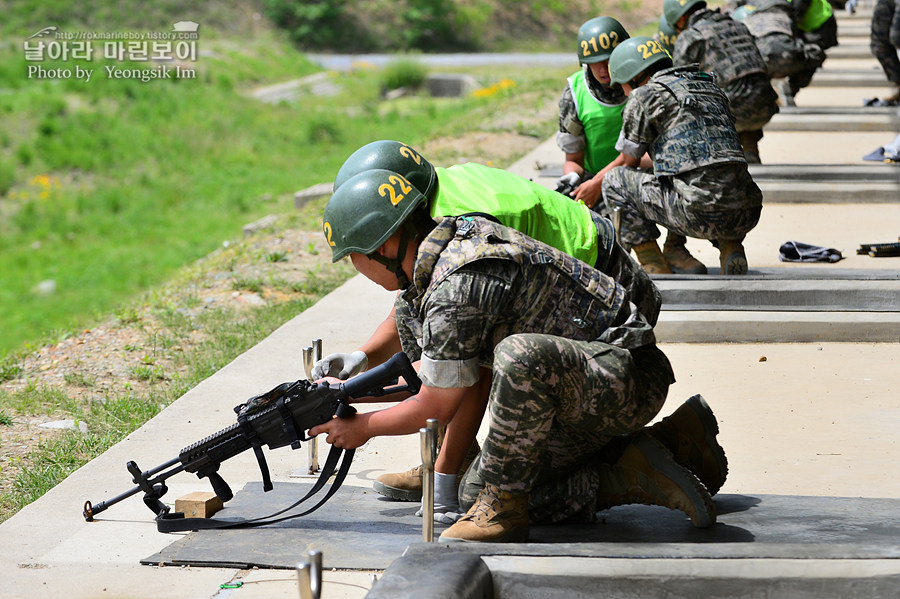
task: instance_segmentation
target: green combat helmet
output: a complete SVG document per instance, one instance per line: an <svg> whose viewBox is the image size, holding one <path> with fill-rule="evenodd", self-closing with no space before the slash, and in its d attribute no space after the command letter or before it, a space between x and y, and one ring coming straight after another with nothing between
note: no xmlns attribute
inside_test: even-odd
<svg viewBox="0 0 900 599"><path fill-rule="evenodd" d="M738 21L742 21L756 10L756 7L751 5L742 5L735 10L731 15L734 20Z"/></svg>
<svg viewBox="0 0 900 599"><path fill-rule="evenodd" d="M659 42L668 53L672 54L678 33L674 29L669 23L664 14L660 16L657 33L654 35L654 39Z"/></svg>
<svg viewBox="0 0 900 599"><path fill-rule="evenodd" d="M649 37L633 37L620 44L611 55L609 62L609 69L611 82L621 84L629 84L650 66L661 60L669 60L670 57L661 44Z"/></svg>
<svg viewBox="0 0 900 599"><path fill-rule="evenodd" d="M368 144L360 148L345 160L334 181L333 191L336 192L349 179L362 172L374 169L385 169L401 175L426 197L430 197L436 184L436 175L434 166L409 146L401 142L389 140L380 140Z"/></svg>
<svg viewBox="0 0 900 599"><path fill-rule="evenodd" d="M627 39L629 35L622 25L614 18L603 16L586 21L579 29L577 38L578 42L578 56L580 64L590 64L608 60L613 49Z"/></svg>
<svg viewBox="0 0 900 599"><path fill-rule="evenodd" d="M332 250L332 261L336 262L350 253L360 253L382 264L396 276L401 289L408 287L410 282L402 268L402 260L406 254L408 243L416 237L417 231L412 216L419 207L424 205L425 198L402 174L382 169L371 169L358 174L345 181L335 193L326 205L323 216L323 230L328 244ZM396 258L388 258L376 252L397 230L401 230Z"/></svg>
<svg viewBox="0 0 900 599"><path fill-rule="evenodd" d="M663 12L666 19L670 25L674 28L677 21L694 7L701 4L706 7L706 0L664 0L663 5Z"/></svg>

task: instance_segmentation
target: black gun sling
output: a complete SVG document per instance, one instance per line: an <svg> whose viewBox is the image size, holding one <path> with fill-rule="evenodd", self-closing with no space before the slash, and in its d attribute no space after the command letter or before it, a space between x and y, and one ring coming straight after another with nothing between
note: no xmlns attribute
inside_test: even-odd
<svg viewBox="0 0 900 599"><path fill-rule="evenodd" d="M186 518L180 513L159 513L156 519L158 531L166 533L211 529L234 529L258 527L276 523L304 516L313 512L326 502L341 486L349 470L355 450L346 450L332 446L325 463L315 484L305 496L293 504L277 512L263 517L243 520L225 520L202 518ZM295 508L316 494L324 487L337 467L337 473L335 479L328 491L320 501L305 512L277 517ZM336 466L340 459L340 467Z"/></svg>

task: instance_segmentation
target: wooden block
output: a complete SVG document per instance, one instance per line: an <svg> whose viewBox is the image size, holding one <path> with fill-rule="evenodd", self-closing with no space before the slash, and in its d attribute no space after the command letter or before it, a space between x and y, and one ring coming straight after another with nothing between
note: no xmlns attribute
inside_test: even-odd
<svg viewBox="0 0 900 599"><path fill-rule="evenodd" d="M175 500L175 511L184 513L185 517L208 518L223 508L223 502L212 492L193 492Z"/></svg>

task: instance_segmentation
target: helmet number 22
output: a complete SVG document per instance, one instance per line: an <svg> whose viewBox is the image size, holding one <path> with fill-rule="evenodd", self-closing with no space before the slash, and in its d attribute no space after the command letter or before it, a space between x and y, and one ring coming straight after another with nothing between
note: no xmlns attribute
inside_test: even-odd
<svg viewBox="0 0 900 599"><path fill-rule="evenodd" d="M405 178L398 174L393 174L388 177L389 183L383 183L378 188L378 193L383 197L389 197L391 204L394 206L398 205L413 189L412 185Z"/></svg>
<svg viewBox="0 0 900 599"><path fill-rule="evenodd" d="M652 40L648 40L648 41L637 46L638 51L641 52L643 59L647 59L656 54L662 53L663 51L662 47L657 42Z"/></svg>

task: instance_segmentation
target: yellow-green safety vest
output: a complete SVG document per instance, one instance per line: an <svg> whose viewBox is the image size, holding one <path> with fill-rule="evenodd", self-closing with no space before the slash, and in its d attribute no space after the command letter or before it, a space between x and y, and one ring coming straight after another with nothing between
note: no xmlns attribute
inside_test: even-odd
<svg viewBox="0 0 900 599"><path fill-rule="evenodd" d="M483 213L496 218L500 223L554 247L592 266L596 263L598 255L598 232L587 207L539 184L509 172L475 163L467 163L446 168L436 168L438 187L430 207L431 217L457 216L474 213Z"/></svg>
<svg viewBox="0 0 900 599"><path fill-rule="evenodd" d="M591 95L583 70L571 75L568 79L576 106L578 116L582 123L586 140L585 155L585 169L595 174L619 156L619 152L615 148L623 124L622 113L625 104L624 100L621 104L605 104Z"/></svg>

